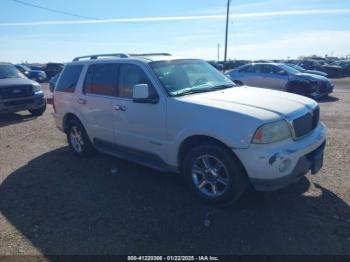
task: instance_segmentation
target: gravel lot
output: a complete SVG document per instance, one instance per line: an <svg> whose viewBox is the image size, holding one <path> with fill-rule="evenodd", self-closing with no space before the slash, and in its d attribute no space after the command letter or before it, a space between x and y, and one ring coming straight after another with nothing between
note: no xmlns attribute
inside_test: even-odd
<svg viewBox="0 0 350 262"><path fill-rule="evenodd" d="M334 80L336 89L332 96L321 102L321 118L328 127L328 139L323 170L315 176L309 175L298 183L278 192L266 193L249 192L234 206L222 208L208 207L199 201L188 191L179 175L157 172L144 167L101 154L89 159L79 159L73 156L68 149L65 136L56 129L51 114L51 105L42 117L32 118L26 112L0 117L0 255L25 254L147 254L151 255L168 254L350 254L350 78ZM207 213L211 222L209 228L203 225ZM111 168L118 168L119 172L112 174Z"/></svg>

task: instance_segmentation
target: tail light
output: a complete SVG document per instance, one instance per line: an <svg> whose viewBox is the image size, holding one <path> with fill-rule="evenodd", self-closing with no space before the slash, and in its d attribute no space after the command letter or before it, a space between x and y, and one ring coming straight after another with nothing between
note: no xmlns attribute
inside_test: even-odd
<svg viewBox="0 0 350 262"><path fill-rule="evenodd" d="M56 113L55 101L55 97L53 93L52 102L52 104L54 112Z"/></svg>

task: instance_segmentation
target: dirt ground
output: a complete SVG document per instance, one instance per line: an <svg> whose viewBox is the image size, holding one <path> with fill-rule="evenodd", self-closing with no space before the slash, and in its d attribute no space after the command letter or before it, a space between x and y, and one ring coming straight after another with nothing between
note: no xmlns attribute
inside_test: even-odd
<svg viewBox="0 0 350 262"><path fill-rule="evenodd" d="M51 114L51 105L42 117L34 118L25 112L0 117L0 255L29 254L51 255L56 254L141 254L157 255L164 254L302 254L350 254L350 78L334 80L336 88L332 96L320 102L322 120L328 126L328 137L323 169L316 176L308 175L298 183L278 192L262 193L250 191L234 206L217 208L207 206L199 201L188 191L179 175L157 172L144 167L101 154L89 159L79 159L72 155L67 146L65 135L56 129ZM210 220L210 226L203 225L207 214ZM112 168L117 168L119 172L111 173Z"/></svg>

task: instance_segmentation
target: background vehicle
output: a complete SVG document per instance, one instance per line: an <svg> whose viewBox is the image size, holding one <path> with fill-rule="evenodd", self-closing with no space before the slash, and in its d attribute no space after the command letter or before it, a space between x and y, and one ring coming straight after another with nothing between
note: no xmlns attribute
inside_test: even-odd
<svg viewBox="0 0 350 262"><path fill-rule="evenodd" d="M328 77L332 78L336 78L343 77L344 75L340 66L331 65L321 60L302 60L302 61L298 63L298 65L307 70L314 70L321 71L327 73Z"/></svg>
<svg viewBox="0 0 350 262"><path fill-rule="evenodd" d="M79 156L89 156L96 150L160 170L182 172L189 186L198 196L211 203L229 202L238 199L243 193L247 185L252 184L256 190L273 190L284 187L296 181L310 170L315 174L321 168L325 143L326 130L324 125L319 122L319 108L314 100L293 94L243 86L239 87L205 61L194 59L178 59L157 54L130 55L122 54L107 54L76 58L65 66L58 80L53 96L54 116L57 127L66 133L69 146L73 153Z"/></svg>
<svg viewBox="0 0 350 262"><path fill-rule="evenodd" d="M39 84L33 81L26 78L14 65L5 63L0 63L0 113L7 113L20 111L25 110L29 110L30 113L35 116L40 116L45 112L46 106L46 102L44 98L44 94Z"/></svg>
<svg viewBox="0 0 350 262"><path fill-rule="evenodd" d="M44 68L45 72L47 76L48 81L49 80L56 75L61 72L62 69L64 65L61 63L47 63L45 67Z"/></svg>
<svg viewBox="0 0 350 262"><path fill-rule="evenodd" d="M298 65L290 63L287 63L288 66L292 67L297 70L303 73L313 74L322 76L326 77L328 76L327 73L321 71L313 70L307 70Z"/></svg>
<svg viewBox="0 0 350 262"><path fill-rule="evenodd" d="M340 61L336 61L331 64L333 65L340 66L342 68L344 75L344 76L348 76L349 78L350 74L350 60L338 60Z"/></svg>
<svg viewBox="0 0 350 262"><path fill-rule="evenodd" d="M25 64L25 65L33 70L39 70L44 71L43 66L38 64Z"/></svg>
<svg viewBox="0 0 350 262"><path fill-rule="evenodd" d="M56 85L58 78L60 74L60 73L56 75L50 79L49 84L49 88L51 92L54 92L54 89Z"/></svg>
<svg viewBox="0 0 350 262"><path fill-rule="evenodd" d="M303 73L283 63L250 63L252 64L245 65L236 69L226 73L235 83L239 84L266 88L289 92L311 97L317 99L327 95L333 91L333 85L327 78L317 75Z"/></svg>
<svg viewBox="0 0 350 262"><path fill-rule="evenodd" d="M21 64L15 64L16 68L19 70L30 79L36 81L40 83L45 81L47 77L45 72L41 70L34 70L25 65Z"/></svg>

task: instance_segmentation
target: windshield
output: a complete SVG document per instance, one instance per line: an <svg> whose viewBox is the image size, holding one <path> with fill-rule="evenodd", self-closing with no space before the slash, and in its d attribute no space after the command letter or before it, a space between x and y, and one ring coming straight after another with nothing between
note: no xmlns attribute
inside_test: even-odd
<svg viewBox="0 0 350 262"><path fill-rule="evenodd" d="M0 79L15 78L26 78L15 66L11 65L0 65Z"/></svg>
<svg viewBox="0 0 350 262"><path fill-rule="evenodd" d="M285 64L281 64L280 67L284 70L290 74L299 74L300 72L300 71L290 66Z"/></svg>
<svg viewBox="0 0 350 262"><path fill-rule="evenodd" d="M173 60L171 61L163 61L151 62L150 65L165 89L172 96L178 96L195 93L206 92L227 88L235 86L233 82L216 69L206 62L201 60Z"/></svg>

